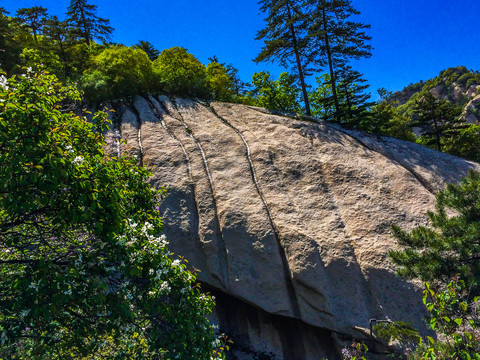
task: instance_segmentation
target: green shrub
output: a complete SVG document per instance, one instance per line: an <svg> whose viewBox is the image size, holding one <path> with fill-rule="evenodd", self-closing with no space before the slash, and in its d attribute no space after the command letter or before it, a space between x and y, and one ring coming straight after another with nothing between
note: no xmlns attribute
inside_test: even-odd
<svg viewBox="0 0 480 360"><path fill-rule="evenodd" d="M139 49L122 46L116 46L105 50L98 55L94 57L92 66L84 72L81 82L81 86L84 91L86 98L91 101L100 102L107 100L111 100L145 93L151 91L154 81L153 77L152 64L146 53Z"/></svg>
<svg viewBox="0 0 480 360"><path fill-rule="evenodd" d="M206 68L193 55L188 53L186 49L182 47L174 47L163 51L160 55L153 63L153 69L158 79L161 91L170 94L189 97L208 98L209 94Z"/></svg>

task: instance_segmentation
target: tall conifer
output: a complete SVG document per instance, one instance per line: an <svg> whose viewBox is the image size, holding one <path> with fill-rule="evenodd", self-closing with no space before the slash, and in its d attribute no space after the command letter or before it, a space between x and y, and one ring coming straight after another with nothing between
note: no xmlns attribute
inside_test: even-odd
<svg viewBox="0 0 480 360"><path fill-rule="evenodd" d="M113 27L109 26L109 20L101 18L96 15L97 6L95 5L88 4L86 0L71 0L67 12L68 20L77 27L79 33L79 37L83 38L89 46L94 39L98 39L104 41L108 40L110 35L114 31Z"/></svg>
<svg viewBox="0 0 480 360"><path fill-rule="evenodd" d="M306 64L306 59L303 53L308 44L308 40L305 29L305 18L301 2L297 0L260 0L261 10L267 14L266 23L266 27L257 34L256 40L263 39L265 44L260 53L254 60L255 62L270 61L279 61L282 66L293 64L296 69L300 83L305 107L306 115L311 115L307 90L305 80Z"/></svg>
<svg viewBox="0 0 480 360"><path fill-rule="evenodd" d="M349 20L352 15L358 15L361 13L351 5L351 0L307 0L307 12L310 18L309 35L315 42L309 55L309 60L315 63L319 66L323 66L327 63L329 68L331 85L337 121L340 122L340 106L337 91L337 69L344 69L349 60L354 59L358 59L371 56L371 46L368 42L372 38L366 34L364 30L370 28L370 25Z"/></svg>
<svg viewBox="0 0 480 360"><path fill-rule="evenodd" d="M47 16L47 9L39 6L35 6L30 8L21 8L16 11L16 15L22 26L29 28L32 32L36 43L38 44L37 33L41 31L45 23Z"/></svg>

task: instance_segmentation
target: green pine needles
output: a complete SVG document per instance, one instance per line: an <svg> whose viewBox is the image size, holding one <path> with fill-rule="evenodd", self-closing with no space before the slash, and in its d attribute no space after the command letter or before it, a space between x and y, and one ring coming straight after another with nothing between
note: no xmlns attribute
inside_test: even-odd
<svg viewBox="0 0 480 360"><path fill-rule="evenodd" d="M388 255L395 264L399 265L398 275L407 278L419 278L425 281L440 281L447 284L457 273L465 281L467 288L471 288L476 295L480 292L480 174L472 171L457 185L449 184L446 189L438 193L435 211L429 212L427 215L433 227L420 226L408 233L397 226L393 226L393 232L399 243L405 249L390 251Z"/></svg>

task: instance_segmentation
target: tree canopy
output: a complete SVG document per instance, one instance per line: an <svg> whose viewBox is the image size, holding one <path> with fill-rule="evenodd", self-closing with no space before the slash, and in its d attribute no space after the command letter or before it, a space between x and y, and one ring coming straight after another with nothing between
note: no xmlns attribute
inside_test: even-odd
<svg viewBox="0 0 480 360"><path fill-rule="evenodd" d="M208 93L207 75L205 66L199 61L183 47L174 47L163 51L160 55L153 63L154 72L157 74L159 83L163 92L179 95L197 97L206 97Z"/></svg>
<svg viewBox="0 0 480 360"><path fill-rule="evenodd" d="M106 129L106 113L96 113L93 125L84 118L67 111L61 106L80 99L78 91L70 87L63 87L53 75L28 73L8 80L0 76L0 279L0 358L17 359L78 359L173 358L210 360L218 357L213 329L206 318L213 308L213 300L200 292L193 273L187 271L182 259L173 259L166 247L168 241L161 234L162 224L158 209L158 201L165 189L155 190L146 182L150 175L147 169L137 166L135 159L109 157L103 150L105 143L102 131Z"/></svg>
<svg viewBox="0 0 480 360"><path fill-rule="evenodd" d="M100 17L96 15L97 5L88 4L86 0L70 0L70 4L67 11L68 21L75 25L79 36L84 39L88 46L93 40L97 39L103 41L109 40L110 36L114 29L109 24L109 20Z"/></svg>

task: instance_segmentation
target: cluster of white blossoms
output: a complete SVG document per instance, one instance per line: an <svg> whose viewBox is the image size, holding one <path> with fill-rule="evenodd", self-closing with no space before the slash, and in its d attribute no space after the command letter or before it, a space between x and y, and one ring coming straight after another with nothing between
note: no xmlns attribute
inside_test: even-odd
<svg viewBox="0 0 480 360"><path fill-rule="evenodd" d="M71 145L67 145L65 149L68 153L73 153L75 152L72 147Z"/></svg>
<svg viewBox="0 0 480 360"><path fill-rule="evenodd" d="M8 90L9 89L8 82L7 78L3 75L0 75L0 87L1 87L6 90Z"/></svg>
<svg viewBox="0 0 480 360"><path fill-rule="evenodd" d="M83 164L85 160L82 156L77 156L73 159L72 163L74 166L78 166Z"/></svg>

